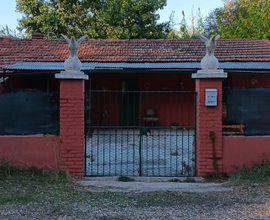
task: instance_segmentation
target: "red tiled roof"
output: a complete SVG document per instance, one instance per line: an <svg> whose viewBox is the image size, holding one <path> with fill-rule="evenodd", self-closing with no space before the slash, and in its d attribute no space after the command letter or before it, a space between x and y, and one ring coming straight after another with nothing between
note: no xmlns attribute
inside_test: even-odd
<svg viewBox="0 0 270 220"><path fill-rule="evenodd" d="M137 63L150 62L199 62L205 54L205 44L199 40L146 40L143 39L139 40L86 40L80 45L78 54L81 61L86 62L133 62ZM65 40L28 39L13 40L6 42L0 37L0 71L2 71L2 67L21 61L36 62L63 62L69 55L68 47ZM220 62L270 62L270 43L268 40L256 39L230 39L226 40L218 40L215 55Z"/></svg>

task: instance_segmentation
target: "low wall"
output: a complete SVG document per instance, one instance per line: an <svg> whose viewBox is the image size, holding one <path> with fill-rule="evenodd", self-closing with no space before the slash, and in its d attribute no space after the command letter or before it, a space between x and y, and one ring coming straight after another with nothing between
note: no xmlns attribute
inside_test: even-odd
<svg viewBox="0 0 270 220"><path fill-rule="evenodd" d="M47 169L58 169L59 162L59 158L60 140L58 136L50 135L28 135L24 136L0 136L0 161L10 161L10 165L20 168L25 168L33 166L35 167Z"/></svg>
<svg viewBox="0 0 270 220"><path fill-rule="evenodd" d="M223 136L223 173L227 173L234 170L233 166L238 167L244 165L250 166L254 163L258 163L267 157L270 161L270 136Z"/></svg>

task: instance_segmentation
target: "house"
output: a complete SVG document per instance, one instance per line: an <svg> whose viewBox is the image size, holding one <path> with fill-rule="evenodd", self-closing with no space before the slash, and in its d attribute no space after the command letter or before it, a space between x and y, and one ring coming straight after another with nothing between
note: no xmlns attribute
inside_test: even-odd
<svg viewBox="0 0 270 220"><path fill-rule="evenodd" d="M205 45L199 40L90 40L83 41L79 48L78 55L83 64L82 71L91 78L85 82L85 97L86 101L85 110L86 136L86 175L134 175L167 176L194 175L194 156L193 148L195 144L196 108L195 80L190 75L200 69L200 62L205 54ZM62 40L48 40L39 35L33 35L33 39L25 39L15 40L5 37L0 39L0 76L2 80L0 84L0 93L7 93L27 88L33 90L46 91L56 93L59 89L59 82L55 79L54 74L65 69L63 63L69 54L66 42ZM263 39L230 39L218 41L215 55L220 62L219 67L228 73L228 78L223 80L224 95L227 89L238 88L270 87L270 41ZM172 128L171 125L177 125L177 129ZM157 150L153 150L157 146ZM121 155L119 159L117 155Z"/></svg>

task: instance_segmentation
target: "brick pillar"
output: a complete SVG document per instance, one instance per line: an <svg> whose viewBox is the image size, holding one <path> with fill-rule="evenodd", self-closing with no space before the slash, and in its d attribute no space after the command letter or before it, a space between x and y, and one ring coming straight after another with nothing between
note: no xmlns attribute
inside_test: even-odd
<svg viewBox="0 0 270 220"><path fill-rule="evenodd" d="M89 78L88 76L83 74L70 74L64 71L60 74L56 74L56 78L60 78L60 139L61 143L60 150L60 155L61 169L67 171L73 175L80 176L84 176L84 80Z"/></svg>
<svg viewBox="0 0 270 220"><path fill-rule="evenodd" d="M215 145L216 157L218 160L218 166L220 173L222 170L222 108L222 83L221 79L196 79L197 105L196 118L197 116L196 138L196 156L197 176L204 176L209 173L214 173L215 171L213 163L213 156L212 143L209 137L209 131L215 131ZM205 106L205 89L217 89L217 95L218 93L217 102L217 106L213 107L212 105L211 107Z"/></svg>
<svg viewBox="0 0 270 220"><path fill-rule="evenodd" d="M191 78L195 78L197 96L196 125L196 166L197 176L204 176L210 173L215 173L214 163L213 158L213 153L212 142L209 136L209 131L215 131L215 149L217 161L219 172L222 172L222 158L223 154L222 141L222 78L227 78L227 73L223 73L223 70L219 70L215 73L201 73L193 74ZM217 89L217 106L206 106L205 99L206 101L206 89Z"/></svg>

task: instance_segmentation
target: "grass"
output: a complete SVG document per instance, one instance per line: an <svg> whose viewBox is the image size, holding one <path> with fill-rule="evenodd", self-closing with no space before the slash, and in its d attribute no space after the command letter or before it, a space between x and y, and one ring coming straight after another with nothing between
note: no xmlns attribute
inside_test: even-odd
<svg viewBox="0 0 270 220"><path fill-rule="evenodd" d="M71 187L69 179L71 178L64 172L56 171L52 172L40 170L34 167L27 169L17 169L10 167L8 162L2 162L0 165L0 190L1 194L0 199L0 205L11 204L26 204L32 201L43 199L46 197L45 193L40 193L40 188L48 192L57 189L59 192L63 190Z"/></svg>
<svg viewBox="0 0 270 220"><path fill-rule="evenodd" d="M193 212L191 219L195 219L199 218L202 212L212 210L220 201L224 206L222 207L229 210L235 206L235 203L244 205L253 204L254 201L259 204L262 198L269 196L268 189L262 189L258 192L257 188L251 188L248 192L246 189L229 192L203 193L202 194L194 193L168 192L167 191L146 193L115 193L109 192L95 193L87 191L87 188L77 186L67 174L60 172L46 172L33 168L26 170L18 170L5 166L0 166L0 213L15 213L4 219L17 219L18 216L23 216L27 219L120 219L168 219L168 216L172 216L179 218L190 216ZM255 201L254 198L260 198Z"/></svg>
<svg viewBox="0 0 270 220"><path fill-rule="evenodd" d="M270 182L270 162L266 159L264 159L261 163L253 164L253 166L251 167L244 166L236 168L235 167L235 172L228 174L229 176L230 183L233 185L252 184L256 183L260 183L269 184Z"/></svg>
<svg viewBox="0 0 270 220"><path fill-rule="evenodd" d="M0 164L0 214L2 210L10 210L17 213L24 213L26 219L38 219L30 213L38 213L39 219L55 219L54 217L74 219L89 219L90 216L95 219L134 219L132 215L133 211L137 213L145 213L141 210L152 212L152 210L175 210L181 207L189 207L188 210L194 207L194 211L203 204L207 210L213 208L219 200L229 208L234 207L235 203L251 204L255 201L254 198L260 198L256 200L259 204L262 198L269 196L270 188L262 184L258 187L251 187L247 188L239 187L235 190L230 192L202 193L203 194L193 193L169 192L133 193L93 192L86 191L88 188L77 186L67 174L63 172L51 172L39 170L35 168L20 170L9 167L9 162ZM270 162L265 160L260 164L255 165L250 169L244 167L236 169L237 171L229 175L231 182L240 184L251 183L269 182L270 176ZM120 177L126 179L132 179L129 177ZM172 183L178 180L172 179ZM108 213L106 216L101 213Z"/></svg>

